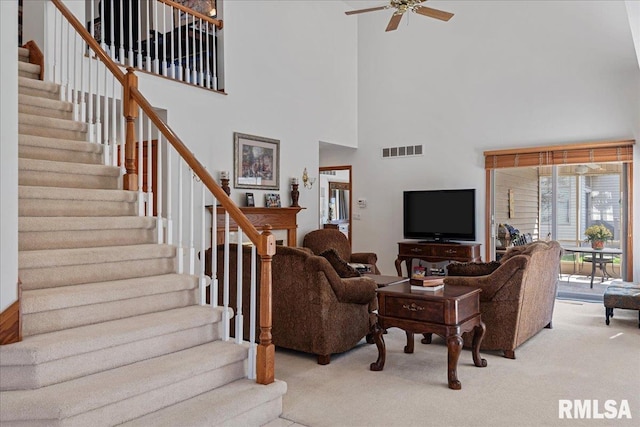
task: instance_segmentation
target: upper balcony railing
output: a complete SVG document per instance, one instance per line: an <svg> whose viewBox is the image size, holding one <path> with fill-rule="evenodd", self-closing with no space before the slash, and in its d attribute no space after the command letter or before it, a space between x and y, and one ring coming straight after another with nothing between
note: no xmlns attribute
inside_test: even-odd
<svg viewBox="0 0 640 427"><path fill-rule="evenodd" d="M222 47L218 36L224 22L209 15L217 10L203 11L193 10L171 0L104 0L99 2L88 2L86 13L88 18L87 27L92 36L116 63L204 88L222 91L224 86L217 75L222 59Z"/></svg>

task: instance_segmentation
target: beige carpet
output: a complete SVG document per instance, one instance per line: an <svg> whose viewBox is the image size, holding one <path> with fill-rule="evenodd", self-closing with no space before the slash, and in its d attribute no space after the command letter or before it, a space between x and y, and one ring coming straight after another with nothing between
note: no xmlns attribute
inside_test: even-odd
<svg viewBox="0 0 640 427"><path fill-rule="evenodd" d="M462 390L456 391L446 388L446 348L441 338L434 336L434 344L424 346L417 341L415 354L403 354L405 336L403 331L393 327L385 337L387 352L386 364L382 372L369 371L369 364L377 359L376 347L363 342L352 351L332 357L331 365L318 366L313 356L281 349L276 351L276 377L288 383L288 392L284 397L284 410L278 426L297 424L316 427L325 426L616 426L640 425L640 334L637 311L616 310L610 326L605 325L603 304L557 301L554 317L554 329L544 330L516 350L517 361L506 359L495 353L482 353L489 363L486 368L474 367L470 351L464 350L459 360L458 376L462 383ZM606 399L628 400L633 419L607 420L580 419L562 420L558 418L558 399L599 399L601 409Z"/></svg>

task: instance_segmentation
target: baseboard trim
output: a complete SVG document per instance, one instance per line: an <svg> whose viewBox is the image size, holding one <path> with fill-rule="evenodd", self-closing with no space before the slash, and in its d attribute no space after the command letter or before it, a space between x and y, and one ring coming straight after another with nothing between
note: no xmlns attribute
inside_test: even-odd
<svg viewBox="0 0 640 427"><path fill-rule="evenodd" d="M20 320L20 300L17 300L7 308L7 309L0 313L0 345L12 344L22 340Z"/></svg>

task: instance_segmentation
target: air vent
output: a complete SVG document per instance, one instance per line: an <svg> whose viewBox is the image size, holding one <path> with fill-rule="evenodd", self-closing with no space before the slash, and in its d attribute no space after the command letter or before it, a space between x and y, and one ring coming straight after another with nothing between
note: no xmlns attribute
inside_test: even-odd
<svg viewBox="0 0 640 427"><path fill-rule="evenodd" d="M385 148L382 149L382 158L393 158L413 156L423 156L423 145L412 145L410 146L405 146Z"/></svg>

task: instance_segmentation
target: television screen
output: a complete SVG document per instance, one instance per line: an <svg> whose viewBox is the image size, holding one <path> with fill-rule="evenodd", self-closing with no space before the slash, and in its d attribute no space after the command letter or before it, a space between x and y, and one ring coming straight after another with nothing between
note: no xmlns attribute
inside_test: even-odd
<svg viewBox="0 0 640 427"><path fill-rule="evenodd" d="M475 189L464 189L460 190L438 190L404 191L404 237L411 239L424 239L430 241L469 240L475 240L476 235L475 218Z"/></svg>

